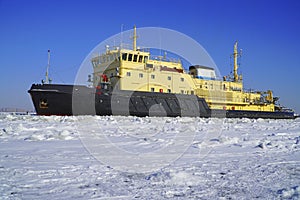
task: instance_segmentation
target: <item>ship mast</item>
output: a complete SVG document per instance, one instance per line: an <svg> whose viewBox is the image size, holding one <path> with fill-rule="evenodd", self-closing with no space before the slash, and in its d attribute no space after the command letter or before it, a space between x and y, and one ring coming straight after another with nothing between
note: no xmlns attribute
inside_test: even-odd
<svg viewBox="0 0 300 200"><path fill-rule="evenodd" d="M137 38L136 31L136 27L134 24L134 29L133 42L133 50L136 51L136 42Z"/></svg>
<svg viewBox="0 0 300 200"><path fill-rule="evenodd" d="M46 71L45 77L45 81L43 80L42 82L46 84L50 84L51 80L49 77L49 73L50 63L50 50L48 50L48 61Z"/></svg>
<svg viewBox="0 0 300 200"><path fill-rule="evenodd" d="M238 57L238 53L237 46L238 42L236 41L234 45L234 54L233 52L234 60L234 82L238 82L239 80L238 71L237 73L238 67L238 60L237 62Z"/></svg>

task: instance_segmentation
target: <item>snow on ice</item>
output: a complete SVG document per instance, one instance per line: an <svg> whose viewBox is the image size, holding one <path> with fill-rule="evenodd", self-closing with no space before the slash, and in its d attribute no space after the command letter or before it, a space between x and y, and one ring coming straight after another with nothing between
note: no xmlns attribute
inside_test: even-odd
<svg viewBox="0 0 300 200"><path fill-rule="evenodd" d="M72 116L68 117L54 116L24 116L2 113L0 117L0 199L254 199L300 199L300 119L292 120L246 119L222 119L149 117L141 118L137 117L107 116Z"/></svg>

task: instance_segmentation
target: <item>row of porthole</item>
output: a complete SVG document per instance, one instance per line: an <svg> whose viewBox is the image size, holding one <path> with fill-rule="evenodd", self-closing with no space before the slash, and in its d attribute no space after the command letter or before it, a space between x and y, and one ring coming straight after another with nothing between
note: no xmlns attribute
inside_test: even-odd
<svg viewBox="0 0 300 200"><path fill-rule="evenodd" d="M144 76L144 74L143 73L139 73L139 78L143 78ZM131 76L131 72L127 72L126 75L126 76L130 77ZM151 79L155 79L155 75L151 74ZM172 77L170 76L167 77L168 80L172 80ZM182 77L180 78L181 82L184 82L184 78Z"/></svg>

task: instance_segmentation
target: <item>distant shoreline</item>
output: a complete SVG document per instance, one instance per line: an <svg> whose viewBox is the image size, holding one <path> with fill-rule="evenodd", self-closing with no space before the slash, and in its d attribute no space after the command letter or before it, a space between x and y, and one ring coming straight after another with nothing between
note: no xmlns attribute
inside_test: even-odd
<svg viewBox="0 0 300 200"><path fill-rule="evenodd" d="M0 108L0 112L9 112L12 113L10 112L16 113L14 112L19 113L31 113L35 112L35 111L23 109L21 108Z"/></svg>

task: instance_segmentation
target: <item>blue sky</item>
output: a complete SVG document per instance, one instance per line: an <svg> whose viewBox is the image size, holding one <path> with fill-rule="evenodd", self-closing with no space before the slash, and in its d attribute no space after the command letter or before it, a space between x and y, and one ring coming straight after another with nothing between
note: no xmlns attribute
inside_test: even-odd
<svg viewBox="0 0 300 200"><path fill-rule="evenodd" d="M239 40L239 48L244 49L240 69L243 74L245 87L261 90L272 89L276 96L280 96L280 103L293 108L300 113L300 28L300 1L284 0L271 1L267 0L236 1L230 0L223 1L217 0L189 0L171 1L165 0L133 1L95 1L83 0L73 1L65 0L59 1L19 0L0 0L0 89L1 93L0 107L13 107L33 109L32 103L27 91L32 83L39 83L44 78L47 62L47 50L51 48L51 65L50 74L55 83L72 83L81 63L87 55L97 44L111 36L120 32L121 23L125 30L131 29L135 23L139 27L162 27L172 29L183 33L191 37L201 44L211 56L217 65L222 75L227 75L231 70L229 58L235 41Z"/></svg>

